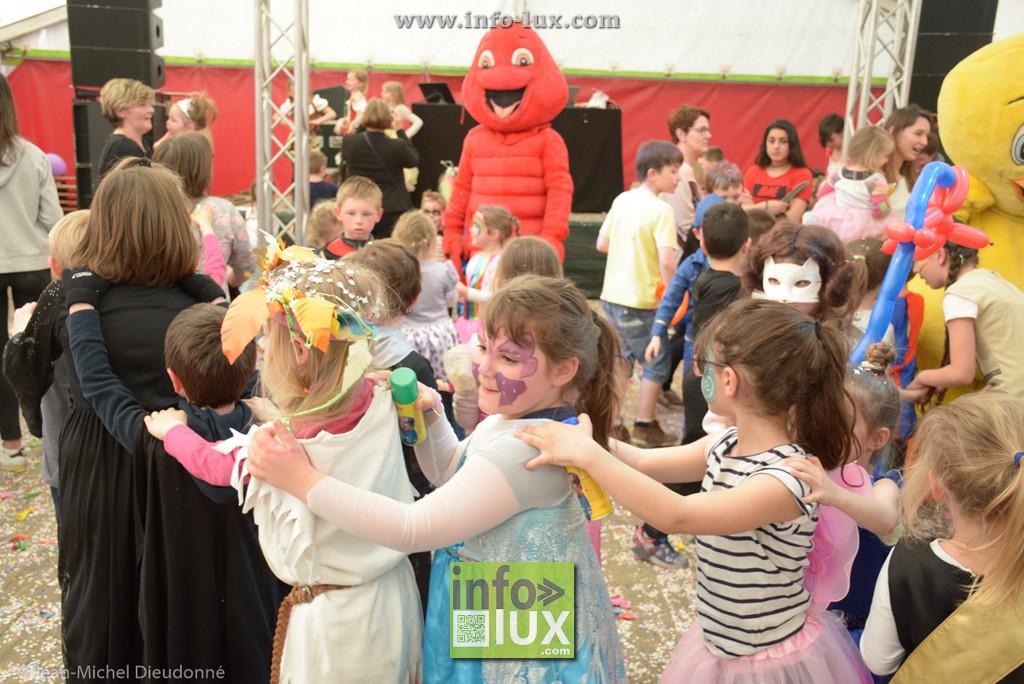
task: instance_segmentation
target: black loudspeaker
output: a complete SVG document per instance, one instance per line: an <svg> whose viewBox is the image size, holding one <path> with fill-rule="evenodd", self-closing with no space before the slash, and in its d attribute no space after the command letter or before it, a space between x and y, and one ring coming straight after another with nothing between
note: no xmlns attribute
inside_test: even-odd
<svg viewBox="0 0 1024 684"><path fill-rule="evenodd" d="M930 111L935 111L939 91L946 74L960 61L985 45L991 43L998 0L974 0L968 3L961 0L923 0L913 66L909 100Z"/></svg>
<svg viewBox="0 0 1024 684"><path fill-rule="evenodd" d="M100 181L99 166L102 152L108 138L113 133L114 127L103 116L100 103L94 100L74 100L73 105L73 124L78 200L78 207L83 210L89 207ZM164 106L166 97L158 93L158 101L155 106L153 118L153 129L142 138L151 150L154 140L160 139L166 131L166 110Z"/></svg>
<svg viewBox="0 0 1024 684"><path fill-rule="evenodd" d="M85 87L99 88L112 78L128 78L137 80L155 89L162 87L165 82L165 61L152 50L163 46L163 24L160 18L152 14L152 10L161 6L163 0L72 0L68 5L68 25L73 84L76 88Z"/></svg>
<svg viewBox="0 0 1024 684"><path fill-rule="evenodd" d="M136 50L153 50L164 46L162 19L148 10L124 9L113 7L75 6L70 4L67 8L70 45L77 47L108 48Z"/></svg>
<svg viewBox="0 0 1024 684"><path fill-rule="evenodd" d="M80 47L72 45L70 49L73 86L85 86L99 88L112 78L127 78L136 80L155 89L162 87L165 82L165 64L163 58L148 50L127 50L90 47Z"/></svg>

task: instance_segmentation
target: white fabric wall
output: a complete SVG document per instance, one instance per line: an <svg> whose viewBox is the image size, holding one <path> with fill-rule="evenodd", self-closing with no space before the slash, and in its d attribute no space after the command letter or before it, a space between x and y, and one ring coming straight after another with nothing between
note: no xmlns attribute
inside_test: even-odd
<svg viewBox="0 0 1024 684"><path fill-rule="evenodd" d="M620 29L544 29L543 38L562 68L598 72L640 72L647 75L674 74L720 74L726 68L732 76L836 77L849 75L859 0L771 0L644 0L628 3L617 0L520 0L519 4L534 15L561 15L564 22L575 16L616 15ZM395 15L453 15L463 22L468 8L479 15L514 14L514 0L390 0L380 3L309 0L311 58L319 64L365 64L431 68L468 66L483 29L400 28L396 26ZM165 45L159 52L166 57L247 60L253 59L255 0L166 0L158 12L164 19ZM1024 0L1000 0L995 29L996 40L1024 30ZM15 44L38 50L68 50L67 27L63 24L27 36ZM58 5L53 0L23 0L0 3L0 25ZM292 7L291 0L275 0L275 12L286 18ZM888 65L884 60L875 65L874 75L885 77Z"/></svg>

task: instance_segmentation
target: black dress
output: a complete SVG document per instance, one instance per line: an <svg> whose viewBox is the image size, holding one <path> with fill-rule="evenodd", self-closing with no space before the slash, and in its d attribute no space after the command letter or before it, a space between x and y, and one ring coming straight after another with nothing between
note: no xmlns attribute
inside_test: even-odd
<svg viewBox="0 0 1024 684"><path fill-rule="evenodd" d="M393 139L380 132L364 131L344 135L342 139L342 157L347 177L364 176L374 181L382 191L383 217L373 230L374 239L389 238L394 225L401 214L412 208L411 198L406 188L403 173L403 167L415 167L419 165L419 153L402 130L398 132L398 137Z"/></svg>
<svg viewBox="0 0 1024 684"><path fill-rule="evenodd" d="M106 667L124 670L129 680L159 671L155 679L174 679L173 668L224 669L219 681L260 682L268 681L270 646L280 588L245 554L251 530L236 501L224 495L215 502L137 421L130 452L111 435L85 399L76 372L71 377L73 405L61 437L61 509L59 571L62 583L64 658L70 681L101 680ZM195 301L180 289L121 285L110 290L100 303L101 324L113 370L146 411L179 405L163 364L163 337L172 318ZM242 587L262 587L255 596Z"/></svg>

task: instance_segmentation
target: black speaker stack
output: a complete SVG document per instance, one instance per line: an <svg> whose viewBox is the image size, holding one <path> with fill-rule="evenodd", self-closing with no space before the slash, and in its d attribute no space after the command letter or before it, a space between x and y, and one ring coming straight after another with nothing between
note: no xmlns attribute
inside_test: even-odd
<svg viewBox="0 0 1024 684"><path fill-rule="evenodd" d="M68 0L67 5L72 84L75 92L73 107L78 203L79 208L88 208L99 181L99 161L103 147L114 127L103 117L97 97L102 86L112 78L134 79L156 90L165 84L165 66L163 58L154 52L164 44L162 19L152 12L162 6L162 0ZM157 105L153 119L153 130L144 138L150 144L165 132L165 110Z"/></svg>
<svg viewBox="0 0 1024 684"><path fill-rule="evenodd" d="M942 82L949 71L962 60L982 47L992 42L998 0L923 0L912 72L909 100L934 113Z"/></svg>

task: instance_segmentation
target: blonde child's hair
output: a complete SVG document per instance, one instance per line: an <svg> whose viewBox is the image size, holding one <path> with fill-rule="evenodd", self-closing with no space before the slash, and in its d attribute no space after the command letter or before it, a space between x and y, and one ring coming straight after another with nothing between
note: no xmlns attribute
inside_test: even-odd
<svg viewBox="0 0 1024 684"><path fill-rule="evenodd" d="M387 81L382 86L382 90L384 90L391 94L395 105L402 105L406 104L404 89L401 83L397 81Z"/></svg>
<svg viewBox="0 0 1024 684"><path fill-rule="evenodd" d="M83 265L75 260L75 253L84 240L88 229L90 210L86 209L72 212L61 218L51 229L48 236L50 254L61 268L77 268Z"/></svg>
<svg viewBox="0 0 1024 684"><path fill-rule="evenodd" d="M1024 458L1020 455L1024 447L1024 401L1001 393L983 392L962 396L925 414L910 445L909 466L902 498L902 512L906 531L913 537L927 541L926 514L935 508L928 505L932 490L929 473L933 473L961 513L980 525L981 544L969 550L990 554L990 562L983 577L976 577L971 600L994 607L1010 604L1022 612L1021 587L1024 583Z"/></svg>
<svg viewBox="0 0 1024 684"><path fill-rule="evenodd" d="M340 229L337 223L335 212L338 205L333 200L324 200L317 203L313 208L307 221L306 234L307 244L314 250L323 248L326 244L340 235Z"/></svg>
<svg viewBox="0 0 1024 684"><path fill-rule="evenodd" d="M171 107L179 107L194 126L194 130L198 132L206 129L217 119L218 111L215 102L207 96L206 92L192 92L187 95L188 101L188 112L181 107L182 101L172 103L168 109Z"/></svg>
<svg viewBox="0 0 1024 684"><path fill-rule="evenodd" d="M423 191L420 208L422 209L424 204L429 201L440 204L443 210L447 209L447 201L444 196L439 192L431 190Z"/></svg>
<svg viewBox="0 0 1024 684"><path fill-rule="evenodd" d="M479 206L477 212L482 218L488 232L493 231L498 233L500 245L504 245L512 238L519 235L519 220L505 207L494 205Z"/></svg>
<svg viewBox="0 0 1024 684"><path fill-rule="evenodd" d="M306 362L300 365L292 345L305 343L301 333L291 330L283 321L271 320L265 332L264 383L270 397L284 415L300 415L303 422L324 423L341 417L349 412L353 399L358 393L356 384L340 399L333 401L344 382L350 346L364 343L345 340L331 340L325 353L311 346ZM289 265L289 284L299 292L312 292L355 304L355 311L366 321L376 320L380 317L382 283L374 273L356 264L341 261L331 262L329 268L320 262ZM355 301L337 284L342 282L348 292L359 294Z"/></svg>
<svg viewBox="0 0 1024 684"><path fill-rule="evenodd" d="M336 196L336 204L340 209L347 199L356 199L371 202L377 210L382 208L382 192L379 186L371 179L361 176L350 176L340 186Z"/></svg>
<svg viewBox="0 0 1024 684"><path fill-rule="evenodd" d="M420 211L413 209L402 214L397 221L393 230L392 237L409 249L421 260L432 259L436 253L437 231L431 219Z"/></svg>
<svg viewBox="0 0 1024 684"><path fill-rule="evenodd" d="M502 285L521 275L530 274L555 278L563 278L563 270L556 251L552 245L543 239L533 236L522 236L511 239L505 246L498 264L496 282Z"/></svg>
<svg viewBox="0 0 1024 684"><path fill-rule="evenodd" d="M319 173L326 168L328 159L325 154L319 150L311 150L309 153L309 171L310 175Z"/></svg>
<svg viewBox="0 0 1024 684"><path fill-rule="evenodd" d="M894 147L894 143L892 135L882 127L869 125L860 128L855 132L850 141L847 152L848 163L858 164L870 168L880 155L884 153L887 149L891 152ZM873 169L880 172L884 169Z"/></svg>
<svg viewBox="0 0 1024 684"><path fill-rule="evenodd" d="M130 108L136 105L153 101L155 96L153 89L136 80L123 78L117 78L107 81L100 90L101 111L104 117L115 127L119 127L122 122L121 117L116 113L120 110Z"/></svg>
<svg viewBox="0 0 1024 684"><path fill-rule="evenodd" d="M369 83L369 75L367 71L363 69L352 69L348 73L353 74L362 87L360 92L365 93Z"/></svg>

